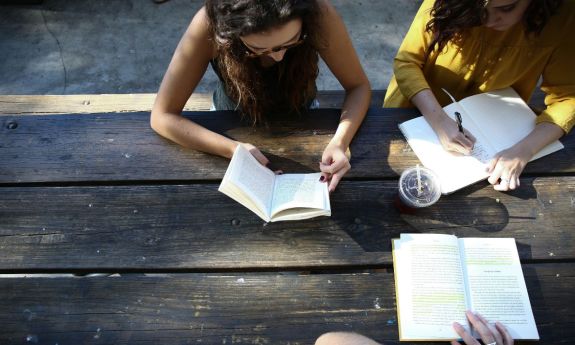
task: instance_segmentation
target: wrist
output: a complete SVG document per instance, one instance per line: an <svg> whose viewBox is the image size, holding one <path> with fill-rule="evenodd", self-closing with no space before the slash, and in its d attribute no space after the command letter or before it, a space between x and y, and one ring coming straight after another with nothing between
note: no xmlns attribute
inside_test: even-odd
<svg viewBox="0 0 575 345"><path fill-rule="evenodd" d="M237 147L237 146L241 144L241 142L232 140L230 140L229 143L229 145L227 145L225 155L226 158L231 159Z"/></svg>
<svg viewBox="0 0 575 345"><path fill-rule="evenodd" d="M443 130L445 126L445 121L450 120L449 116L443 111L439 111L441 112L435 112L424 114L424 116L427 121L435 132L442 131L444 131Z"/></svg>
<svg viewBox="0 0 575 345"><path fill-rule="evenodd" d="M527 162L528 161L539 151L534 147L526 143L521 144L520 142L518 145L517 143L517 148L519 156Z"/></svg>
<svg viewBox="0 0 575 345"><path fill-rule="evenodd" d="M327 146L337 147L343 151L346 151L349 145L341 138L334 136L330 141Z"/></svg>

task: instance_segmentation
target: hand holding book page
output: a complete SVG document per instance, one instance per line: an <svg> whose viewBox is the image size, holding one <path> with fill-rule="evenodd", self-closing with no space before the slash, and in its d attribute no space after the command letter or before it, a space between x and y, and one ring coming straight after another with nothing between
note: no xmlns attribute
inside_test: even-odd
<svg viewBox="0 0 575 345"><path fill-rule="evenodd" d="M448 194L490 176L486 169L490 160L499 152L511 147L520 141L532 131L535 127L536 116L511 87L486 93L474 95L457 102L452 103L443 108L449 117L455 120L455 111L460 113L466 130L475 136L476 140L473 150L470 155L463 155L446 151L442 146L436 134L423 116L401 123L399 127L411 147L425 167L431 169L439 176L443 194ZM536 154L531 160L538 158L564 148L560 141L555 141Z"/></svg>
<svg viewBox="0 0 575 345"><path fill-rule="evenodd" d="M492 323L479 314L471 311L467 311L466 314L469 321L472 327L477 330L483 343L489 345L514 345L514 340L504 325L500 322ZM458 323L454 323L454 328L459 336L460 336L466 345L481 345L479 341L478 341ZM455 340L450 343L453 345L461 345L461 343Z"/></svg>
<svg viewBox="0 0 575 345"><path fill-rule="evenodd" d="M255 213L266 221L274 221L304 219L324 215L331 215L327 184L319 181L321 173L303 174L290 174L276 175L270 170L259 163L243 145L238 145L220 186L218 190L229 196Z"/></svg>
<svg viewBox="0 0 575 345"><path fill-rule="evenodd" d="M480 315L467 310L466 314L469 321L473 328L479 331L483 344L500 345L513 345L514 341L504 325L498 322L494 324L490 322ZM371 339L357 333L345 332L336 332L325 333L316 340L315 345L332 345L336 344L357 345L383 345ZM458 323L454 323L453 327L457 333L463 340L465 345L482 345L477 340ZM461 345L460 342L454 340L450 343L453 345Z"/></svg>
<svg viewBox="0 0 575 345"><path fill-rule="evenodd" d="M453 322L457 322L470 332L470 325L466 318L465 311L472 310L481 314L491 321L498 321L506 325L510 335L516 339L538 339L539 337L533 316L514 239L510 238L469 238L459 239L451 235L429 234L401 234L400 239L393 239L393 253L400 340L420 341L427 340L445 340L454 339L458 336L452 326Z"/></svg>

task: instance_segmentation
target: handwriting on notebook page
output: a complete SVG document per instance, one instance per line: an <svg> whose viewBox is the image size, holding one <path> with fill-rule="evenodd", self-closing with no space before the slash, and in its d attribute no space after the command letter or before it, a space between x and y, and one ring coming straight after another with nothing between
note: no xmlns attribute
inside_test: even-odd
<svg viewBox="0 0 575 345"><path fill-rule="evenodd" d="M490 161L494 154L486 146L479 141L476 141L470 156L474 157L480 161L482 163L486 164Z"/></svg>

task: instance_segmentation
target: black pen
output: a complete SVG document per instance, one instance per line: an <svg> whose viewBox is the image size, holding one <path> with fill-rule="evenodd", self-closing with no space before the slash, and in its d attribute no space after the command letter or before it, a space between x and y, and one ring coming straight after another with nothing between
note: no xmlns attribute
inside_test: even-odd
<svg viewBox="0 0 575 345"><path fill-rule="evenodd" d="M455 112L456 119L458 127L458 129L460 133L465 134L464 131L462 124L462 118L460 113L459 112Z"/></svg>

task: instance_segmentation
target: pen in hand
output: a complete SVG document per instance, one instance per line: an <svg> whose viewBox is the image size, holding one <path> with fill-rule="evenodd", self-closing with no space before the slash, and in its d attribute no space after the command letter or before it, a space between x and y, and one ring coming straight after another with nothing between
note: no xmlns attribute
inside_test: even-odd
<svg viewBox="0 0 575 345"><path fill-rule="evenodd" d="M460 113L459 112L455 112L456 120L458 127L459 132L465 135L464 130L462 124L462 118Z"/></svg>
<svg viewBox="0 0 575 345"><path fill-rule="evenodd" d="M456 120L458 127L459 132L463 134L466 138L470 139L468 135L464 132L464 129L462 125L462 117L460 113L459 112L455 112Z"/></svg>
<svg viewBox="0 0 575 345"><path fill-rule="evenodd" d="M458 131L464 135L464 137L471 140L471 138L466 134L462 125L462 117L460 113L456 111L455 114L456 120L458 127ZM473 142L472 145L471 149L473 149Z"/></svg>

